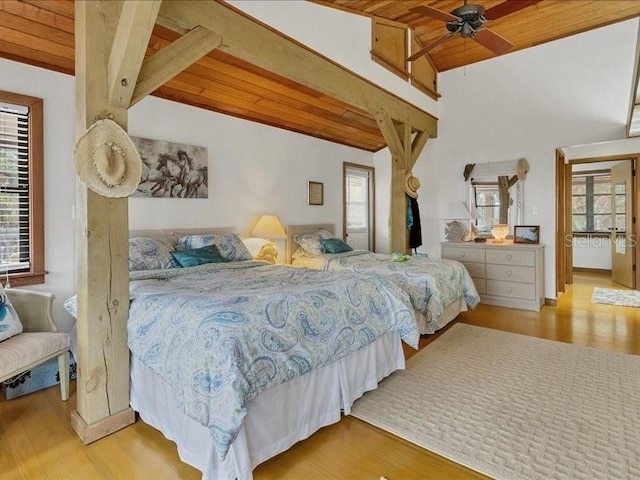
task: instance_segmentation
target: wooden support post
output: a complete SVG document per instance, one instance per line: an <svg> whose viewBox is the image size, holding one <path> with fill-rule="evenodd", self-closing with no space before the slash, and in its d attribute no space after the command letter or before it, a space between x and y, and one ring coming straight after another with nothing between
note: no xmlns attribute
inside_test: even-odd
<svg viewBox="0 0 640 480"><path fill-rule="evenodd" d="M379 111L373 114L386 141L392 156L391 183L391 195L389 225L390 233L390 247L392 251L409 252L407 239L408 235L406 224L407 199L404 187L405 176L413 167L421 151L429 138L429 131L419 131L413 139L412 126L406 123L396 122L384 111Z"/></svg>
<svg viewBox="0 0 640 480"><path fill-rule="evenodd" d="M78 359L77 410L72 413L72 426L83 442L89 443L135 422L134 412L129 406L129 356L126 327L129 300L128 279L128 198L104 198L77 182L76 193L77 227L76 231L78 316L77 323ZM108 65L116 29L122 8L123 1L101 0L75 3L76 83L76 138L80 137L96 118L108 116L126 129L127 125L127 109L109 104Z"/></svg>

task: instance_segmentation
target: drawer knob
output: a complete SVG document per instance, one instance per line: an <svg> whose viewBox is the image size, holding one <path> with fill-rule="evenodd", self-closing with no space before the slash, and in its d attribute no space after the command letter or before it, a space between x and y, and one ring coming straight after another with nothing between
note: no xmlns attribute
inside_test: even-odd
<svg viewBox="0 0 640 480"><path fill-rule="evenodd" d="M508 287L507 292L508 293L513 293L513 287Z"/></svg>
<svg viewBox="0 0 640 480"><path fill-rule="evenodd" d="M462 257L460 258L464 258L466 256L466 252L461 252L460 256Z"/></svg>
<svg viewBox="0 0 640 480"><path fill-rule="evenodd" d="M506 270L506 275L507 277L511 277L513 273L512 271L508 270L507 272Z"/></svg>
<svg viewBox="0 0 640 480"><path fill-rule="evenodd" d="M512 260L512 258L513 258L511 254L507 254L506 257L507 260Z"/></svg>

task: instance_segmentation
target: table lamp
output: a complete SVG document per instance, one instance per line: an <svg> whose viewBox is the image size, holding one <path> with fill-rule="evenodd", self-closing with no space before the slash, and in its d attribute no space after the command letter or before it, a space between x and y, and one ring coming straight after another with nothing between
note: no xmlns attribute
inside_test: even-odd
<svg viewBox="0 0 640 480"><path fill-rule="evenodd" d="M278 250L276 244L271 240L278 239L286 239L286 234L277 216L273 215L262 215L250 234L254 237L264 238L267 241L256 255L254 259L267 261L270 263L275 264L278 257Z"/></svg>

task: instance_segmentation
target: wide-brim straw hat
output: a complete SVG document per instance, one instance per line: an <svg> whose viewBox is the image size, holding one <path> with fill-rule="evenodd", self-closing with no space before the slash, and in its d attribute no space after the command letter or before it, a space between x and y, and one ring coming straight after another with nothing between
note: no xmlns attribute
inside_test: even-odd
<svg viewBox="0 0 640 480"><path fill-rule="evenodd" d="M104 119L95 122L82 136L76 144L74 151L74 163L76 172L80 179L88 188L105 197L125 197L135 192L141 179L142 161L135 145L126 132L115 121Z"/></svg>
<svg viewBox="0 0 640 480"><path fill-rule="evenodd" d="M412 172L408 171L406 174L404 180L404 187L406 194L413 198L418 198L418 193L417 191L420 187L420 181L417 177L413 176Z"/></svg>

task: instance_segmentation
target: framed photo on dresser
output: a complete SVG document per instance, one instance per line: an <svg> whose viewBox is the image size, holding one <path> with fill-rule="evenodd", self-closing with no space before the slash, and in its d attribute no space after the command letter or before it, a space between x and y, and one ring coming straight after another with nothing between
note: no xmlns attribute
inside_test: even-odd
<svg viewBox="0 0 640 480"><path fill-rule="evenodd" d="M514 228L514 232L513 236L514 240L514 243L533 244L539 244L539 236L540 226L527 226L515 225Z"/></svg>

